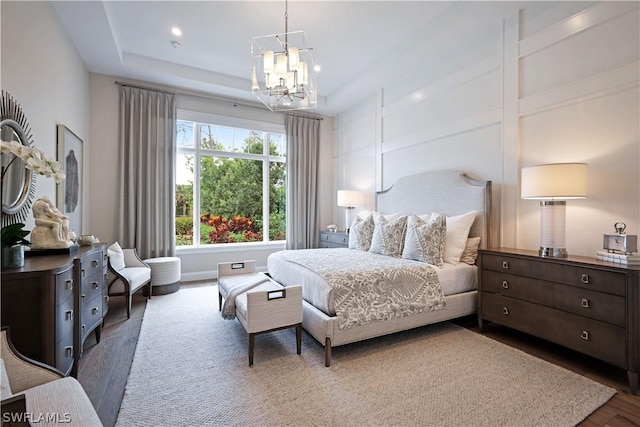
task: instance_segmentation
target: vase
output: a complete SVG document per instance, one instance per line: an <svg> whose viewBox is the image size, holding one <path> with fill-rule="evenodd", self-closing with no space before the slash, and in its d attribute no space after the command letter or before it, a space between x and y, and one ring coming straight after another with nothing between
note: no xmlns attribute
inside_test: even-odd
<svg viewBox="0 0 640 427"><path fill-rule="evenodd" d="M19 244L9 247L2 247L2 268L20 268L24 266L24 246Z"/></svg>

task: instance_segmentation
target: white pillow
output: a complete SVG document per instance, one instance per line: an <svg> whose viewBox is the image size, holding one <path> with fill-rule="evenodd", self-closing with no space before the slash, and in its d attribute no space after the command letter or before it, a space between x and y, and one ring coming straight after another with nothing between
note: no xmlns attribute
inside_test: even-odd
<svg viewBox="0 0 640 427"><path fill-rule="evenodd" d="M446 233L446 219L445 215L439 215L435 219L426 221L415 215L410 215L407 220L406 236L402 253L402 258L415 260L427 263L441 267L443 263L442 257L444 252Z"/></svg>
<svg viewBox="0 0 640 427"><path fill-rule="evenodd" d="M457 265L459 262L466 245L470 229L475 219L476 213L474 210L469 212L455 216L447 216L446 221L446 235L443 261L450 264ZM438 214L433 212L432 219L434 219Z"/></svg>
<svg viewBox="0 0 640 427"><path fill-rule="evenodd" d="M107 250L110 264L114 270L119 271L125 268L124 253L118 242L114 242L111 246L109 246Z"/></svg>
<svg viewBox="0 0 640 427"><path fill-rule="evenodd" d="M374 228L374 223L372 215L369 215L366 219L356 218L351 226L349 233L349 241L348 248L366 251L370 249Z"/></svg>
<svg viewBox="0 0 640 427"><path fill-rule="evenodd" d="M377 213L373 213L373 219L375 225L371 245L369 252L390 256L397 257L401 256L404 243L407 217L402 215L393 220L387 220L384 215Z"/></svg>
<svg viewBox="0 0 640 427"><path fill-rule="evenodd" d="M460 259L460 262L466 263L474 266L478 253L479 245L482 237L472 237L467 239L467 243L462 255Z"/></svg>

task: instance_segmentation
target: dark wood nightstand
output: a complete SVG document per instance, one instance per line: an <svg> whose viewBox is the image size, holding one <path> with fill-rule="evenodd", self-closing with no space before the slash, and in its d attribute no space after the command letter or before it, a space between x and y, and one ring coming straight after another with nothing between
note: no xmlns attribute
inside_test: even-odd
<svg viewBox="0 0 640 427"><path fill-rule="evenodd" d="M640 376L640 266L627 266L600 261L594 258L570 256L566 258L539 257L534 251L501 248L481 250L478 260L479 271L478 316L480 331L485 320L495 322L559 344L622 368L627 371L632 394L637 395Z"/></svg>
<svg viewBox="0 0 640 427"><path fill-rule="evenodd" d="M333 232L326 230L321 230L319 237L320 241L319 244L319 248L348 248L349 236L347 232L341 231Z"/></svg>

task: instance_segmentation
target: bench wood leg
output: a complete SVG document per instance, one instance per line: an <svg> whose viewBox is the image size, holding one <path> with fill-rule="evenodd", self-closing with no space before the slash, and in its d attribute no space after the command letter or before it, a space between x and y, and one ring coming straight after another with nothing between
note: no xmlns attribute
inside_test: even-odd
<svg viewBox="0 0 640 427"><path fill-rule="evenodd" d="M220 313L221 312L222 304L222 297L221 293L218 293L219 309Z"/></svg>
<svg viewBox="0 0 640 427"><path fill-rule="evenodd" d="M325 367L329 367L331 363L331 339L327 336L325 339Z"/></svg>
<svg viewBox="0 0 640 427"><path fill-rule="evenodd" d="M255 333L249 333L249 347L248 352L249 362L249 366L253 366L254 347L255 337Z"/></svg>
<svg viewBox="0 0 640 427"><path fill-rule="evenodd" d="M296 325L296 336L297 354L300 355L301 353L301 349L302 329L302 324L300 323Z"/></svg>

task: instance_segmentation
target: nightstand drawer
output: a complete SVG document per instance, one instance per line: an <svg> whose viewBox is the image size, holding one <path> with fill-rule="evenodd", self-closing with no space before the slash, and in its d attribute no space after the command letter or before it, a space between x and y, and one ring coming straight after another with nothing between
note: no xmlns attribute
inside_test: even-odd
<svg viewBox="0 0 640 427"><path fill-rule="evenodd" d="M622 327L626 327L626 305L624 297L556 283L488 270L482 270L482 290L547 306L605 322Z"/></svg>
<svg viewBox="0 0 640 427"><path fill-rule="evenodd" d="M483 269L540 279L622 296L626 296L626 278L625 274L585 266L573 265L568 265L561 262L547 259L536 260L513 257L505 255L482 254L482 265Z"/></svg>
<svg viewBox="0 0 640 427"><path fill-rule="evenodd" d="M626 367L625 342L625 329L602 322L547 307L492 293L482 292L482 318L549 340L620 367Z"/></svg>
<svg viewBox="0 0 640 427"><path fill-rule="evenodd" d="M343 232L337 232L321 231L319 237L320 242L319 243L319 248L348 248L348 243L349 237L347 233Z"/></svg>

